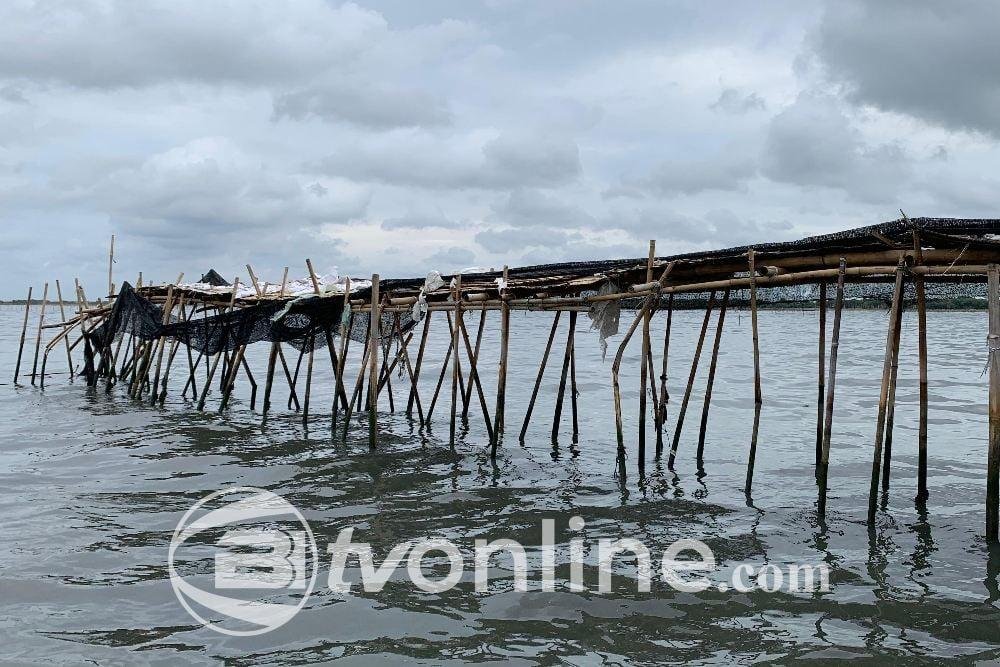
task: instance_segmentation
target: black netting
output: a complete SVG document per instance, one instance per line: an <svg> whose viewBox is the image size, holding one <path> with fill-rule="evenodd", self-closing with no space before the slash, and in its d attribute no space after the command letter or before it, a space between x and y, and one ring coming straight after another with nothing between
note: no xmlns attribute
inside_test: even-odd
<svg viewBox="0 0 1000 667"><path fill-rule="evenodd" d="M155 304L141 295L129 284L125 282L116 298L110 314L101 324L85 334L87 364L85 373L93 376L93 354L107 354L118 337L128 335L145 340L153 340L162 336L178 340L194 349L209 355L260 341L282 342L307 351L315 346L326 345L326 334L339 334L344 308L343 299L308 297L294 300L284 314L285 303L266 302L239 308L232 311L183 318L173 315L167 324L163 323L163 307ZM386 345L413 327L414 323L409 314L384 313L381 319L381 337ZM361 341L366 339L369 320L369 314L355 314L349 321L351 338Z"/></svg>

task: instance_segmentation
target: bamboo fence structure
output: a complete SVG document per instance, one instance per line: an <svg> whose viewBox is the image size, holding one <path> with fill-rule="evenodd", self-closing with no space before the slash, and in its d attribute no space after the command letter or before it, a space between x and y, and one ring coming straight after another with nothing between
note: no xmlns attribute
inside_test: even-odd
<svg viewBox="0 0 1000 667"><path fill-rule="evenodd" d="M251 410L255 409L257 383L244 354L248 344L270 340L261 413L267 420L276 374L289 388L288 409L300 411L303 423L318 418L311 402L316 346L327 347L334 380L331 432L346 436L355 414L367 420L369 448L379 448L379 400L386 398L395 410L391 374L398 369L406 386L405 414L412 417L415 407L420 427L430 427L444 383L450 378L449 445L456 447L459 424L477 401L487 434L489 455L495 459L506 434L506 390L512 310L555 313L517 440L524 442L561 324L567 324L551 431L552 441L558 440L568 391L573 441L578 439L577 318L582 311L596 320L610 307L614 319L620 310L635 313L619 342L611 367L616 443L616 473L624 483L631 440L624 433L619 373L630 341L639 332L639 425L634 458L639 475L645 475L647 416L651 415L656 436L653 460L667 457L667 468L674 468L695 383L716 312L695 457L701 469L725 316L734 292L748 289L752 331L754 420L747 438L746 496L751 497L763 398L757 316L761 294L771 288L814 285L819 289L815 459L818 516L825 518L842 316L846 286L862 284L891 285L891 299L873 444L868 524L875 526L879 497L889 486L904 288L909 284L916 292L919 364L919 400L917 502L926 502L928 453L927 286L985 282L989 322L988 341L989 413L986 486L986 538L1000 542L1000 356L1000 220L904 217L900 220L801 240L660 257L652 240L646 258L558 264L413 279L349 279L332 289L320 284L309 258L305 262L312 288L310 294L289 294L287 267L280 285L261 284L251 265L246 266L253 291L241 294L238 277L229 285L212 271L196 283L142 286L141 273L134 288L123 282L116 293L113 278L114 238L109 257L107 298L91 305L76 281L76 310L67 317L59 281L55 282L61 322L46 324L47 283L39 312L30 382L44 390L48 354L61 344L65 348L71 379L82 368L90 386L125 387L130 398L163 404L172 377L203 411L217 382L220 410L226 410L240 371L252 387ZM673 310L685 295L707 295L700 333L668 442L668 360ZM419 377L429 374L425 352L431 332L446 323L448 347L430 400L420 394ZM488 312L499 311L499 362L492 373L478 364ZM302 332L253 336L246 331L251 313L260 323L264 311L273 323L305 316L309 323ZM650 317L663 308L667 310L658 376ZM18 385L32 304L29 288L14 377ZM348 367L350 341L363 345L359 367ZM828 291L834 292L832 329L827 343ZM483 385L495 381L495 404L488 405ZM474 339L465 319L480 314ZM73 352L84 350L84 365L74 365ZM298 349L294 370L284 352ZM55 332L43 347L43 332ZM171 375L177 356L182 370ZM134 323L144 315L145 331Z"/></svg>

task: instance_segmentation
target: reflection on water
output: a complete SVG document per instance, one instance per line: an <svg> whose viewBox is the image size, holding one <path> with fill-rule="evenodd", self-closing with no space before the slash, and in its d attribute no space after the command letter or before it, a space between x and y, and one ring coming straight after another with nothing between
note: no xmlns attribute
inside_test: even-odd
<svg viewBox="0 0 1000 667"><path fill-rule="evenodd" d="M495 465L486 454L485 432L475 396L457 453L448 450L448 394L443 391L431 431L422 431L399 411L404 380L395 382L397 414L382 405L382 444L377 454L367 452L367 428L359 420L344 440L331 437L329 363L318 355L311 422L306 430L297 414L278 411L264 427L249 409L249 388L239 385L229 414L198 413L173 390L162 410L70 384L64 374L51 377L44 392L10 386L21 310L0 308L0 408L3 426L0 483L0 622L3 660L170 662L299 663L346 657L361 663L497 661L574 664L914 656L1000 658L1000 553L983 542L987 387L982 376L986 313L930 313L930 497L925 506L915 503L917 386L914 320L904 322L891 487L873 532L864 523L886 313L847 311L843 324L827 523L816 522L814 477L816 313L763 311L760 316L764 401L752 500L742 494L753 404L749 317L735 310L726 318L702 475L694 464L702 373L680 446L676 473L650 459L643 477L636 474L638 363L622 367L630 472L624 487L615 479L610 370L581 318L577 342L581 438L571 443L569 410L564 408L561 440L550 441L558 362L552 361L523 448L509 436ZM356 539L371 543L380 557L399 541L440 536L471 550L474 538L507 538L538 546L542 517L556 519L557 539L565 548L569 516L582 515L587 546L602 538L636 537L660 554L674 540L691 536L709 543L721 563L828 563L833 589L827 594L674 592L655 579L652 594L636 594L625 562L613 595L513 591L512 579L500 576L486 593L476 593L470 576L448 594L427 595L397 576L379 594L334 595L322 585L294 621L270 634L249 638L223 637L196 625L177 602L166 577L167 543L184 510L213 490L235 484L271 488L303 510L321 545L334 541L339 529L354 526ZM545 314L513 316L507 433L517 435L551 320ZM693 351L701 314L681 311L674 316L670 366L673 418ZM447 342L439 329L425 358L424 391L430 397ZM490 379L496 362L496 332L488 325L483 346L482 375ZM247 351L256 369L265 367L264 349ZM559 563L556 576L568 581L568 562ZM273 406L286 405L278 381Z"/></svg>

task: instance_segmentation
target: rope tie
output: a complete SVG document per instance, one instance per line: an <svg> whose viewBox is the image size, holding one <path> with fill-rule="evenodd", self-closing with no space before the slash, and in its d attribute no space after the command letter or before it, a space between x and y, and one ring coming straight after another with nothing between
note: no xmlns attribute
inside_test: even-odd
<svg viewBox="0 0 1000 667"><path fill-rule="evenodd" d="M987 357L986 362L980 376L981 377L985 376L989 371L991 362L995 353L1000 352L1000 335L994 334L987 335Z"/></svg>

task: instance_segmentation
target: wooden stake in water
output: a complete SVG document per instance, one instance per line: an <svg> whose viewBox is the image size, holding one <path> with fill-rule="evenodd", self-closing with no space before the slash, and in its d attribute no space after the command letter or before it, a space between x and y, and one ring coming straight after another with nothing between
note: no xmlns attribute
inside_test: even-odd
<svg viewBox="0 0 1000 667"><path fill-rule="evenodd" d="M643 473L646 456L646 441L647 373L653 371L649 362L650 354L650 308L644 308L642 323L642 341L640 371L639 418L638 447L638 463L639 471ZM651 283L653 279L653 263L655 255L655 240L650 240L649 244L646 269L646 283Z"/></svg>
<svg viewBox="0 0 1000 667"><path fill-rule="evenodd" d="M989 438L987 468L986 503L986 538L991 545L1000 541L1000 266L991 263L988 267L988 300L989 322L988 348L989 378Z"/></svg>
<svg viewBox="0 0 1000 667"><path fill-rule="evenodd" d="M668 469L673 470L676 454L681 437L683 424L697 372L699 361L715 301L715 290L710 294L694 355L687 385L678 416L668 461Z"/></svg>
<svg viewBox="0 0 1000 667"><path fill-rule="evenodd" d="M57 296L61 319L64 324L63 329L64 333L67 329L66 324L66 318L64 304L61 292L60 280L55 281L57 293ZM63 338L65 345L67 357L70 381L72 382L74 378L74 369L68 335Z"/></svg>
<svg viewBox="0 0 1000 667"><path fill-rule="evenodd" d="M34 385L37 372L37 366L39 353L40 349L42 332L47 301L48 284L46 281L44 288L36 340L36 344L31 379L31 384Z"/></svg>
<svg viewBox="0 0 1000 667"><path fill-rule="evenodd" d="M826 384L826 393L825 416L823 438L823 446L818 478L818 514L821 519L825 519L825 513L827 498L829 459L832 435L837 364L839 348L841 317L844 299L844 283L846 271L846 259L840 258L837 287L829 362L828 380Z"/></svg>
<svg viewBox="0 0 1000 667"><path fill-rule="evenodd" d="M453 354L452 359L453 365L452 372L452 394L450 424L449 445L454 450L456 439L456 429L457 405L459 398L459 391L458 382L461 371L459 345L459 338L462 325L461 303L462 297L461 287L462 277L460 273L454 277L455 285L453 292L455 321L452 334L453 338L452 343Z"/></svg>
<svg viewBox="0 0 1000 667"><path fill-rule="evenodd" d="M379 274L372 274L369 355L369 446L371 450L375 450L377 446L378 433L377 412L378 380L378 362L380 346L381 328L381 315L379 289Z"/></svg>
<svg viewBox="0 0 1000 667"><path fill-rule="evenodd" d="M24 345L26 338L26 333L32 296L33 288L29 286L28 294L25 304L25 309L23 323L13 381L17 386Z"/></svg>
<svg viewBox="0 0 1000 667"><path fill-rule="evenodd" d="M878 488L885 432L886 418L890 387L892 370L893 351L895 346L895 338L898 327L898 320L901 314L902 294L904 271L904 265L901 259L897 268L885 350L873 455L868 515L869 528L873 528L876 514Z"/></svg>
<svg viewBox="0 0 1000 667"><path fill-rule="evenodd" d="M520 443L524 443L527 430L537 397L544 373L547 362L558 326L559 320L561 315L561 311L556 311L548 338L539 367L535 382L523 423L520 431L519 438Z"/></svg>
<svg viewBox="0 0 1000 667"><path fill-rule="evenodd" d="M496 406L494 417L493 438L491 442L491 458L495 460L500 437L504 430L505 422L506 380L508 361L510 311L506 287L509 277L508 266L504 265L502 279L504 288L500 290L499 296L501 303L500 355L498 367Z"/></svg>
<svg viewBox="0 0 1000 667"><path fill-rule="evenodd" d="M709 412L718 360L724 323L730 296L730 290L726 289L720 306L712 355L709 368L703 404L703 409L700 426L696 458L698 469L703 470L703 462L704 446L707 430Z"/></svg>
<svg viewBox="0 0 1000 667"><path fill-rule="evenodd" d="M918 489L916 499L921 502L928 498L927 481L928 394L927 347L926 299L923 275L915 274L914 279L918 324L919 386L918 460ZM913 236L915 260L917 264L923 264L921 245L918 232L914 229Z"/></svg>
<svg viewBox="0 0 1000 667"><path fill-rule="evenodd" d="M660 378L660 392L658 404L659 416L657 422L656 457L659 460L663 450L663 432L667 419L667 405L669 398L667 387L669 347L671 331L674 294L670 293L668 297L666 326L665 327L662 362Z"/></svg>
<svg viewBox="0 0 1000 667"><path fill-rule="evenodd" d="M819 320L818 353L817 396L817 410L815 456L815 470L817 477L822 458L823 440L824 416L826 363L825 359L826 349L826 329L827 285L824 281L819 284Z"/></svg>
<svg viewBox="0 0 1000 667"><path fill-rule="evenodd" d="M757 446L761 411L762 407L762 393L759 348L755 255L755 251L751 248L748 252L748 257L750 281L750 298L754 367L754 386L755 410L748 461L745 488L745 493L748 497L752 491L752 484Z"/></svg>

